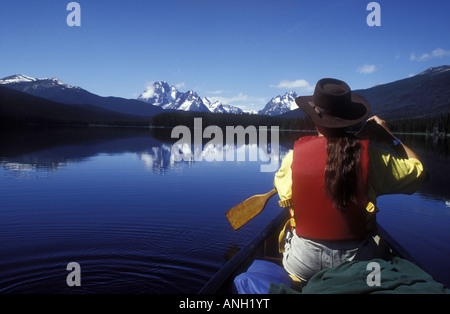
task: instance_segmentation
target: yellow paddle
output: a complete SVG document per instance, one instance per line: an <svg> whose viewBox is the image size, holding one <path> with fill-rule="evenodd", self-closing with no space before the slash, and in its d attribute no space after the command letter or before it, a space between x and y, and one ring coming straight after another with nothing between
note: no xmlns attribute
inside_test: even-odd
<svg viewBox="0 0 450 314"><path fill-rule="evenodd" d="M226 212L226 216L230 224L234 230L237 230L248 222L261 212L265 207L268 201L271 197L278 192L274 189L273 190L265 194L254 195L243 202L235 206Z"/></svg>

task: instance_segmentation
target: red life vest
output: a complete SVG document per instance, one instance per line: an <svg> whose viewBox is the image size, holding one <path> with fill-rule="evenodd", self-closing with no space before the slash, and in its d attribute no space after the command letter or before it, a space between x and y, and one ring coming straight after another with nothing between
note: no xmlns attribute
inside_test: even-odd
<svg viewBox="0 0 450 314"><path fill-rule="evenodd" d="M325 168L327 157L326 144L328 140L324 137L311 136L300 138L294 145L293 161L291 166L292 172L292 198L297 236L319 240L333 240L338 241L362 239L366 237L367 233L365 218L365 209L368 202L367 192L368 164L368 141L361 141L362 149L361 155L362 175L360 179L361 191L358 196L356 205L348 208L343 212L335 208L331 200L326 194L324 187Z"/></svg>

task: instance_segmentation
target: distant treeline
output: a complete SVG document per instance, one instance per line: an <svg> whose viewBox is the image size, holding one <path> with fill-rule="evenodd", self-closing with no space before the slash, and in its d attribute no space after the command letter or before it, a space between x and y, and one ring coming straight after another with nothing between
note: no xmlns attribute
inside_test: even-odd
<svg viewBox="0 0 450 314"><path fill-rule="evenodd" d="M271 127L272 126L278 126L280 130L316 130L314 125L309 118L294 118L276 117L262 115L242 114L204 113L196 112L166 112L154 116L151 120L150 125L154 127L167 127L171 128L182 125L192 128L194 127L194 118L202 118L202 128L212 125L224 128L227 126L235 126L240 125L244 127L252 125L256 127L263 126ZM442 113L435 117L416 119L406 119L391 121L387 121L389 126L393 132L422 133L448 133L450 129L450 113ZM358 131L362 124L353 127L352 131Z"/></svg>
<svg viewBox="0 0 450 314"><path fill-rule="evenodd" d="M148 126L150 118L128 115L106 110L90 105L68 105L55 102L45 99L0 86L0 128L20 127L31 124L50 125L110 125L133 126Z"/></svg>
<svg viewBox="0 0 450 314"><path fill-rule="evenodd" d="M124 114L99 108L91 105L68 105L55 102L0 86L0 128L20 127L31 124L52 125L99 125L122 126L140 126L145 127L149 126L171 128L181 125L194 128L194 118L202 118L202 127L213 126L224 128L228 126L241 126L245 127L252 126L258 127L265 126L269 128L273 126L278 126L280 130L315 130L314 124L307 118L258 115L254 114L232 114L172 111L162 113L152 117L144 117ZM428 118L405 119L393 121L386 119L390 128L395 132L446 134L450 131L450 113L447 111ZM357 131L362 125L356 125L352 131Z"/></svg>
<svg viewBox="0 0 450 314"><path fill-rule="evenodd" d="M450 112L442 113L436 116L418 119L405 119L393 121L388 121L388 125L393 132L419 133L438 134L448 134L450 130Z"/></svg>
<svg viewBox="0 0 450 314"><path fill-rule="evenodd" d="M167 112L156 115L152 118L150 124L154 127L175 127L181 125L186 126L190 128L194 128L194 118L202 118L202 127L213 126L217 126L224 129L227 126L241 126L246 127L251 125L256 127L265 126L269 127L274 126L278 126L280 130L314 130L315 128L313 123L309 119L303 118L288 118L267 116L263 115L245 114L210 113L198 112Z"/></svg>
<svg viewBox="0 0 450 314"><path fill-rule="evenodd" d="M124 115L112 113L110 114L94 110L82 110L78 107L69 108L62 114L58 112L51 114L46 109L37 111L24 112L14 111L9 110L5 113L0 103L0 128L22 127L29 125L45 125L62 126L64 125L95 126L99 125L104 126L135 126L146 127L149 123L149 118L145 119L139 119L136 117L128 117Z"/></svg>

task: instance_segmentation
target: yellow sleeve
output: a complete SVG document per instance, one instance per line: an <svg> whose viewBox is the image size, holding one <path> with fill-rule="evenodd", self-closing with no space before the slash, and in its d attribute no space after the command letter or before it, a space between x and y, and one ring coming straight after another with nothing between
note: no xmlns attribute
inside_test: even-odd
<svg viewBox="0 0 450 314"><path fill-rule="evenodd" d="M415 158L403 159L395 157L387 152L374 148L370 148L369 153L369 160L370 164L369 175L369 200L374 201L379 195L396 194L412 194L417 191L421 184L426 180L427 174L421 162Z"/></svg>
<svg viewBox="0 0 450 314"><path fill-rule="evenodd" d="M292 177L291 166L293 159L293 151L291 150L284 158L281 165L280 169L276 172L274 180L274 186L276 189L280 198L279 203L280 207L287 207L291 206L292 190Z"/></svg>

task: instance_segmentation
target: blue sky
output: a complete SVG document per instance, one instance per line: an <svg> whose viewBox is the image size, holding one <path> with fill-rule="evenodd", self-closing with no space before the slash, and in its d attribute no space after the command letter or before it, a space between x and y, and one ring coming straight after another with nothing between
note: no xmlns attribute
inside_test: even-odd
<svg viewBox="0 0 450 314"><path fill-rule="evenodd" d="M391 1L377 1L381 8L381 27L369 27L366 22L368 0L270 0L167 0L161 1L127 0L79 0L81 11L81 27L69 27L66 22L68 0L2 0L0 4L0 78L15 74L23 74L34 77L56 77L68 84L79 86L99 95L135 98L153 81L165 80L182 91L193 90L203 97L212 98L247 109L259 110L273 97L294 89L299 95L311 94L316 81L324 77L335 77L346 81L353 89L366 88L408 77L433 66L450 64L450 1L427 0Z"/></svg>

